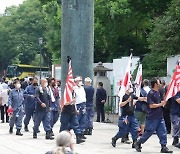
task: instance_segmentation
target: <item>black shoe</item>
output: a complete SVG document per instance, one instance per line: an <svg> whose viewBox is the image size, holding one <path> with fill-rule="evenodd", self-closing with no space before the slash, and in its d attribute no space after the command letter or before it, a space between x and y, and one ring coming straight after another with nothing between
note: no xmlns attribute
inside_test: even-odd
<svg viewBox="0 0 180 154"><path fill-rule="evenodd" d="M13 127L10 127L9 132L11 135L13 132Z"/></svg>
<svg viewBox="0 0 180 154"><path fill-rule="evenodd" d="M36 139L37 138L37 134L34 130L33 132L33 138Z"/></svg>
<svg viewBox="0 0 180 154"><path fill-rule="evenodd" d="M48 139L53 140L54 138L53 136L52 138L50 131L47 131L46 134L45 139Z"/></svg>
<svg viewBox="0 0 180 154"><path fill-rule="evenodd" d="M173 151L170 151L166 146L162 146L161 151L159 152L164 153L173 153Z"/></svg>
<svg viewBox="0 0 180 154"><path fill-rule="evenodd" d="M121 143L131 144L132 143L129 139L129 138L124 137L121 139Z"/></svg>
<svg viewBox="0 0 180 154"><path fill-rule="evenodd" d="M174 145L174 146L179 143L179 137L175 137L174 136L172 145Z"/></svg>
<svg viewBox="0 0 180 154"><path fill-rule="evenodd" d="M81 138L84 139L88 139L83 135L85 134L81 134Z"/></svg>
<svg viewBox="0 0 180 154"><path fill-rule="evenodd" d="M30 131L29 130L27 125L26 124L24 128L25 132L26 132Z"/></svg>
<svg viewBox="0 0 180 154"><path fill-rule="evenodd" d="M138 141L134 143L134 146L137 152L141 152L141 148L142 149L140 140L138 140Z"/></svg>
<svg viewBox="0 0 180 154"><path fill-rule="evenodd" d="M82 134L86 135L89 135L89 129L85 129L84 133Z"/></svg>
<svg viewBox="0 0 180 154"><path fill-rule="evenodd" d="M16 135L20 136L24 136L23 135L20 131L20 129L17 129L16 134Z"/></svg>
<svg viewBox="0 0 180 154"><path fill-rule="evenodd" d="M4 120L2 120L1 123L4 123Z"/></svg>
<svg viewBox="0 0 180 154"><path fill-rule="evenodd" d="M128 139L123 137L122 137L121 139L121 143L123 143Z"/></svg>
<svg viewBox="0 0 180 154"><path fill-rule="evenodd" d="M135 148L135 144L136 140L134 142L133 140L132 147L133 148Z"/></svg>
<svg viewBox="0 0 180 154"><path fill-rule="evenodd" d="M117 139L118 138L114 137L113 136L112 141L111 143L113 147L116 147L116 143Z"/></svg>
<svg viewBox="0 0 180 154"><path fill-rule="evenodd" d="M52 130L50 132L51 137L52 136L54 136L54 134Z"/></svg>
<svg viewBox="0 0 180 154"><path fill-rule="evenodd" d="M179 143L175 145L175 147L180 148L180 143Z"/></svg>
<svg viewBox="0 0 180 154"><path fill-rule="evenodd" d="M89 128L88 135L92 135L92 132L93 128Z"/></svg>
<svg viewBox="0 0 180 154"><path fill-rule="evenodd" d="M84 142L86 141L82 139L80 134L76 135L76 144L79 144Z"/></svg>

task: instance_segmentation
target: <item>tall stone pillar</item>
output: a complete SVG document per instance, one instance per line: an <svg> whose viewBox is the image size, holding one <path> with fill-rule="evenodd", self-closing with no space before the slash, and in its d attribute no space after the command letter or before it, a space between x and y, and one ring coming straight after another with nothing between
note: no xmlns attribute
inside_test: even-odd
<svg viewBox="0 0 180 154"><path fill-rule="evenodd" d="M62 67L61 72L62 86L62 90L64 90L65 79L66 77L68 68L67 67L67 56L70 56L72 61L72 68L74 77L78 75L82 76L84 78L83 79L88 76L92 78L93 76L93 72L94 40L94 0L62 0L62 21L61 42L61 63Z"/></svg>

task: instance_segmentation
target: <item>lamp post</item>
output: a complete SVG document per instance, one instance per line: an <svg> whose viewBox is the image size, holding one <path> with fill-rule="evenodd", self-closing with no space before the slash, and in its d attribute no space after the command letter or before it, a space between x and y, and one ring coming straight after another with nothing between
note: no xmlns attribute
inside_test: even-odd
<svg viewBox="0 0 180 154"><path fill-rule="evenodd" d="M131 48L129 51L129 56L132 52L133 55L133 50L135 49Z"/></svg>
<svg viewBox="0 0 180 154"><path fill-rule="evenodd" d="M41 36L39 39L40 52L40 81L41 79L41 62L42 64L41 60L42 54L42 50L43 38Z"/></svg>

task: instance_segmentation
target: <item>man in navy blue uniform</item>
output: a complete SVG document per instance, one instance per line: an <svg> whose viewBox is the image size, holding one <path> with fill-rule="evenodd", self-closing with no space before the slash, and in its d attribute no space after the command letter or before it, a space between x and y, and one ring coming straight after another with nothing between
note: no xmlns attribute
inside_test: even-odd
<svg viewBox="0 0 180 154"><path fill-rule="evenodd" d="M22 127L23 111L23 103L24 99L23 94L24 92L22 88L21 90L21 85L19 80L15 80L14 83L15 88L10 92L8 104L9 108L12 108L13 110L13 112L11 116L10 117L10 124L9 122L10 128L9 133L12 134L13 132L13 127L15 123L16 126L16 130L17 128L16 135L22 136L23 135L20 131Z"/></svg>
<svg viewBox="0 0 180 154"><path fill-rule="evenodd" d="M47 81L49 82L50 98L50 111L51 115L50 122L52 130L51 129L51 134L54 135L53 131L53 127L54 125L57 121L59 117L60 106L59 93L58 89L54 86L56 86L55 81L55 79L53 78L51 78Z"/></svg>
<svg viewBox="0 0 180 154"><path fill-rule="evenodd" d="M92 135L93 123L93 118L94 114L93 103L94 89L91 84L92 82L92 80L88 77L86 78L85 79L85 84L84 88L86 93L86 124L85 133L83 134L88 135Z"/></svg>
<svg viewBox="0 0 180 154"><path fill-rule="evenodd" d="M25 125L24 129L25 131L29 131L28 126L29 122L32 116L32 119L35 111L35 101L36 103L35 96L35 92L38 85L38 80L35 76L32 81L32 84L26 87L25 92L24 90L25 104L25 112L24 125Z"/></svg>
<svg viewBox="0 0 180 154"><path fill-rule="evenodd" d="M167 142L167 133L165 123L163 116L162 105L163 107L166 103L165 101L161 101L161 99L159 91L159 87L160 83L159 79L155 78L153 78L151 82L152 90L148 93L147 98L147 113L146 118L145 131L143 135L141 137L135 144L136 151L141 152L141 144L144 144L151 136L156 131L158 137L160 141L161 147L161 153L171 153L174 151L170 151L166 146Z"/></svg>
<svg viewBox="0 0 180 154"><path fill-rule="evenodd" d="M37 134L39 130L40 123L43 122L43 126L46 133L46 139L50 139L50 140L54 139L51 134L50 116L50 107L49 109L50 103L50 94L48 88L47 89L48 84L47 80L44 78L42 78L40 82L41 82L39 87L36 90L36 101L37 99L36 107L34 123L33 132L33 138L37 138Z"/></svg>
<svg viewBox="0 0 180 154"><path fill-rule="evenodd" d="M122 102L120 102L121 112L122 112L118 122L119 131L118 132L112 139L112 146L115 147L116 145L116 141L120 138L125 137L123 136L129 132L131 133L133 141L132 148L134 148L134 144L137 140L138 136L138 131L139 129L138 122L135 116L134 115L135 101L133 100L139 100L141 101L145 99L144 97L139 97L139 98L133 94L133 89L132 85L129 85L128 89L122 99Z"/></svg>
<svg viewBox="0 0 180 154"><path fill-rule="evenodd" d="M60 132L66 130L74 129L73 130L76 136L76 144L79 144L86 141L82 139L82 133L80 129L79 124L77 113L76 107L75 105L74 92L73 95L72 93L73 97L73 98L72 102L68 102L63 106L60 119L61 124L60 128Z"/></svg>
<svg viewBox="0 0 180 154"><path fill-rule="evenodd" d="M178 148L180 148L180 144L179 140L180 134L180 92L179 92L170 100L172 100L171 103L171 113L170 111L171 120L173 128L173 133L172 135L174 139L172 145L173 145Z"/></svg>
<svg viewBox="0 0 180 154"><path fill-rule="evenodd" d="M103 87L103 83L101 82L98 83L98 88L96 92L96 104L97 114L97 118L96 122L100 122L100 115L101 117L101 122L104 122L105 118L104 105L106 101L107 97L106 91Z"/></svg>

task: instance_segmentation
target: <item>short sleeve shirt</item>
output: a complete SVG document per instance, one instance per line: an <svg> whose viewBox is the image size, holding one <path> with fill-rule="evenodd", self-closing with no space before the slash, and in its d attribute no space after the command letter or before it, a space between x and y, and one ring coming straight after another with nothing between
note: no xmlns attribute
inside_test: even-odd
<svg viewBox="0 0 180 154"><path fill-rule="evenodd" d="M157 104L161 103L161 97L159 91L152 90L148 93L147 98L147 105L148 103L147 110L147 119L151 120L160 119L164 116L163 115L162 107L154 108L150 108L149 105L152 104Z"/></svg>
<svg viewBox="0 0 180 154"><path fill-rule="evenodd" d="M131 93L130 95L126 94L123 96L122 102L126 101L126 99L127 101L129 97L132 97L132 101L126 104L125 106L121 107L122 111L122 116L129 115L133 116L134 114L134 110L133 99L138 99L138 97Z"/></svg>

